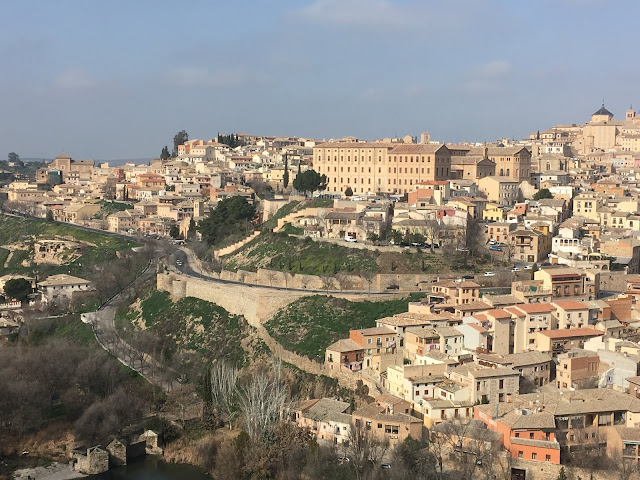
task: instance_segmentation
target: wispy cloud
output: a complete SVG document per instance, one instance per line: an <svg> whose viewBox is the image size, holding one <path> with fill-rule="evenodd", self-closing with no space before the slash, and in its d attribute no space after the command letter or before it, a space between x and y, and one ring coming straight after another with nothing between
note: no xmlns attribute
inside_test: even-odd
<svg viewBox="0 0 640 480"><path fill-rule="evenodd" d="M81 68L71 68L62 72L55 76L52 82L52 86L57 89L66 90L88 89L96 87L98 85L98 81L85 70Z"/></svg>
<svg viewBox="0 0 640 480"><path fill-rule="evenodd" d="M390 29L424 27L424 19L430 13L425 5L417 2L394 3L387 0L316 0L308 6L294 10L293 15L299 19L313 23L335 25L349 27L377 28Z"/></svg>
<svg viewBox="0 0 640 480"><path fill-rule="evenodd" d="M502 88L503 80L509 76L512 70L510 63L504 60L497 60L472 67L466 74L467 78L462 85L462 90L466 92L475 93L493 93L498 91Z"/></svg>
<svg viewBox="0 0 640 480"><path fill-rule="evenodd" d="M241 86L253 83L260 83L266 81L267 77L263 74L254 72L244 68L223 68L210 71L209 69L196 67L180 67L174 69L167 74L165 79L169 84L185 88L205 87L210 88L221 88Z"/></svg>
<svg viewBox="0 0 640 480"><path fill-rule="evenodd" d="M511 72L511 65L507 61L503 60L497 60L471 68L471 74L477 77L485 79L495 79L504 77Z"/></svg>

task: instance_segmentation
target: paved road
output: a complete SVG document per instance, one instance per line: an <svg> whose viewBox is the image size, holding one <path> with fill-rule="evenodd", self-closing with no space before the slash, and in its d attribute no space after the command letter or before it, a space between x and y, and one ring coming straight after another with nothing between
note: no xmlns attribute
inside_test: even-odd
<svg viewBox="0 0 640 480"><path fill-rule="evenodd" d="M115 326L115 316L119 306L125 302L129 303L132 292L133 283L144 282L155 275L158 262L161 257L161 249L155 249L154 254L146 267L130 285L124 288L122 292L116 295L103 304L98 311L88 315L95 337L102 347L117 358L121 363L134 370L151 383L159 386L166 392L170 391L178 385L177 374L156 361L152 357L137 349L120 337Z"/></svg>

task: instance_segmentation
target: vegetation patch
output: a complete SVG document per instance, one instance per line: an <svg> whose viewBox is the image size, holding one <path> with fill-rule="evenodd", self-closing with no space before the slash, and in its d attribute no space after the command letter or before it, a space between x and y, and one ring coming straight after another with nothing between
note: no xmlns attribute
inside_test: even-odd
<svg viewBox="0 0 640 480"><path fill-rule="evenodd" d="M95 265L107 263L116 259L116 252L132 249L139 244L118 237L85 230L66 224L60 224L41 220L0 215L0 245L9 245L21 242L28 246L26 250L15 250L6 268L1 264L3 273L24 274L32 275L35 271L41 276L65 273L82 277L89 270ZM61 265L38 265L32 264L33 253L33 245L38 238L64 238L89 243L82 249L82 254L70 263ZM3 249L0 253L0 260L8 258Z"/></svg>
<svg viewBox="0 0 640 480"><path fill-rule="evenodd" d="M266 221L262 224L263 230L269 230L273 229L277 227L278 220L285 217L291 213L298 210L298 208L302 204L298 201L294 201L284 205L277 210L273 217Z"/></svg>
<svg viewBox="0 0 640 480"><path fill-rule="evenodd" d="M377 319L383 318L407 311L409 301L415 301L423 294L413 294L405 299L376 302L367 301L359 302L353 302L329 296L320 295L302 298L281 309L265 326L270 335L286 348L302 355L323 360L326 347L342 338L347 338L351 329L374 327Z"/></svg>
<svg viewBox="0 0 640 480"><path fill-rule="evenodd" d="M160 339L170 339L170 344L166 346L166 352L175 352L186 351L197 355L198 359L209 362L216 359L222 359L239 366L245 365L249 360L241 342L249 335L250 329L243 317L231 314L218 305L191 297L182 298L177 302L172 302L167 292L155 290L141 302L139 308L121 309L117 314L116 325L126 338L134 340L138 333L135 326L141 318L148 331Z"/></svg>
<svg viewBox="0 0 640 480"><path fill-rule="evenodd" d="M275 270L293 273L300 273L314 275L332 275L340 271L349 272L355 274L366 271L376 272L378 268L376 262L376 256L374 251L352 249L339 245L292 237L284 233L268 233L259 236L234 255L226 257L224 264L225 269L230 270L243 269L241 270L256 271L260 268L269 268Z"/></svg>

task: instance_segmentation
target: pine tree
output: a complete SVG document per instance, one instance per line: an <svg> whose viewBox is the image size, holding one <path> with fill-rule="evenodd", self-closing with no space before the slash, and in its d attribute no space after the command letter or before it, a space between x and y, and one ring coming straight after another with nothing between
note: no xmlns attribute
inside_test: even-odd
<svg viewBox="0 0 640 480"><path fill-rule="evenodd" d="M289 183L288 159L288 154L285 153L284 158L284 162L283 183L283 188L285 189L288 187Z"/></svg>
<svg viewBox="0 0 640 480"><path fill-rule="evenodd" d="M568 480L565 472L564 467L561 467L560 471L559 472L559 476L558 474L557 480Z"/></svg>

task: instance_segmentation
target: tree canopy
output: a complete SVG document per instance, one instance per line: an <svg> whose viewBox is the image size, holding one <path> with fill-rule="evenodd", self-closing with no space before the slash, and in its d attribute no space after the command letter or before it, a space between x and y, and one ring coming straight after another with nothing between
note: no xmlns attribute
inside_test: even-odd
<svg viewBox="0 0 640 480"><path fill-rule="evenodd" d="M14 152L10 152L8 155L8 162L11 163L16 163L20 162L20 159L18 154Z"/></svg>
<svg viewBox="0 0 640 480"><path fill-rule="evenodd" d="M224 135L219 133L217 137L217 142L227 145L231 148L234 148L245 143L239 138L238 134L234 134Z"/></svg>
<svg viewBox="0 0 640 480"><path fill-rule="evenodd" d="M31 282L23 278L19 278L8 280L5 284L4 289L5 295L18 301L23 302L27 299L28 295L32 293L32 289Z"/></svg>
<svg viewBox="0 0 640 480"><path fill-rule="evenodd" d="M296 190L306 195L311 194L316 191L321 191L326 189L327 182L327 178L325 175L321 175L314 170L308 170L297 175L293 182L293 185Z"/></svg>
<svg viewBox="0 0 640 480"><path fill-rule="evenodd" d="M189 140L189 136L187 132L184 130L179 131L174 137L174 141L173 156L177 156L178 152L178 146L185 143L185 142Z"/></svg>
<svg viewBox="0 0 640 480"><path fill-rule="evenodd" d="M353 191L351 187L349 185L345 190L345 196L347 197L351 197L353 195Z"/></svg>
<svg viewBox="0 0 640 480"><path fill-rule="evenodd" d="M168 146L164 146L161 152L160 158L162 159L160 160L168 160L170 157L170 153L168 149Z"/></svg>
<svg viewBox="0 0 640 480"><path fill-rule="evenodd" d="M244 197L238 196L233 196L222 200L217 204L216 208L211 211L209 216L199 222L198 230L202 235L204 240L210 245L214 245L218 243L227 236L243 232L249 229L251 220L255 219L256 211L254 206L248 203Z"/></svg>
<svg viewBox="0 0 640 480"><path fill-rule="evenodd" d="M285 189L288 187L289 183L288 159L288 155L286 153L284 156L284 162L283 183L283 188Z"/></svg>
<svg viewBox="0 0 640 480"><path fill-rule="evenodd" d="M552 193L547 188L543 188L538 191L533 197L534 200L549 199L550 199L554 198Z"/></svg>

